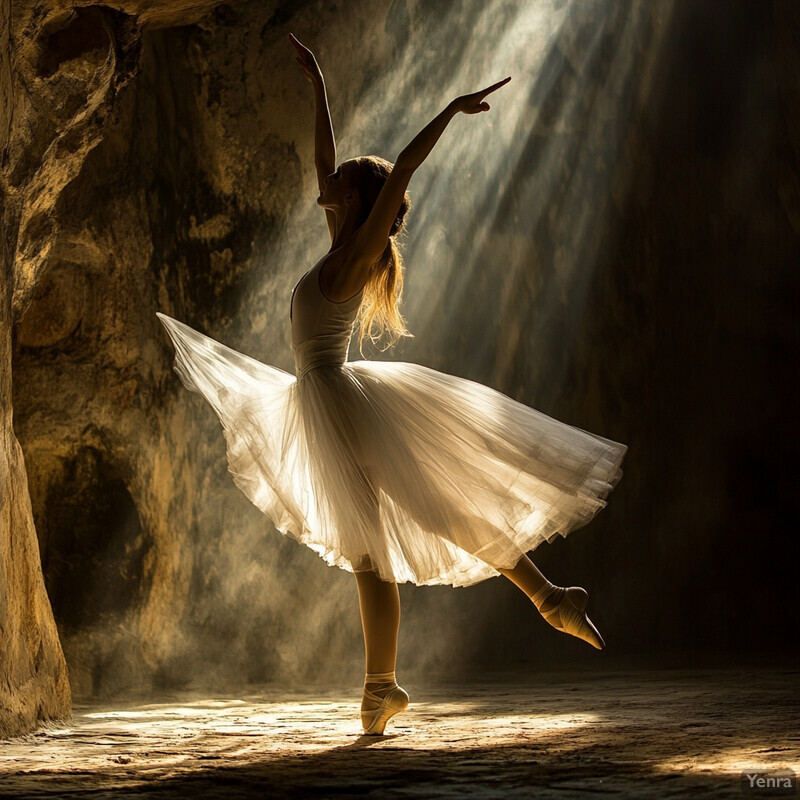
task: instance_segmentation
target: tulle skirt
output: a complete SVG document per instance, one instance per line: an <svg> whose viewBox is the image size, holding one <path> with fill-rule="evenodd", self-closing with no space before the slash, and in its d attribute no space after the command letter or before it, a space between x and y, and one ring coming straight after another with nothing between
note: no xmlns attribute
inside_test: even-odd
<svg viewBox="0 0 800 800"><path fill-rule="evenodd" d="M351 571L373 568L383 580L464 586L480 582L517 563L522 554L587 524L606 503L605 498L621 477L626 446L561 422L481 384L412 363L362 360L314 368L300 378L245 356L164 315L160 315L176 347L175 368L187 388L201 393L213 407L223 425L230 471L237 486L279 530L311 548L329 564Z"/></svg>

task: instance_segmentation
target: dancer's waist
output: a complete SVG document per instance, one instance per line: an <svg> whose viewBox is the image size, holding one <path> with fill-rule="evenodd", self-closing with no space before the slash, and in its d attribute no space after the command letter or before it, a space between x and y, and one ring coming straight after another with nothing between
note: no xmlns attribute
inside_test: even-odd
<svg viewBox="0 0 800 800"><path fill-rule="evenodd" d="M298 344L292 344L295 363L295 373L298 380L314 370L322 368L339 369L346 361L349 342L349 337L345 340L340 337L318 337Z"/></svg>
<svg viewBox="0 0 800 800"><path fill-rule="evenodd" d="M296 369L296 377L298 381L313 373L319 373L326 370L341 370L344 362L335 364L327 363L323 364L311 365Z"/></svg>

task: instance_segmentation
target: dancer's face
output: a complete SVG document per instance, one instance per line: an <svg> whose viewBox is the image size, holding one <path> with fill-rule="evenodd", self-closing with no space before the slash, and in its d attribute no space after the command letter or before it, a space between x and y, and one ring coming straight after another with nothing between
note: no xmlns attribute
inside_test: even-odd
<svg viewBox="0 0 800 800"><path fill-rule="evenodd" d="M324 186L317 200L318 205L327 208L339 208L344 209L357 199L356 174L356 164L350 160L339 165L336 171L324 178Z"/></svg>

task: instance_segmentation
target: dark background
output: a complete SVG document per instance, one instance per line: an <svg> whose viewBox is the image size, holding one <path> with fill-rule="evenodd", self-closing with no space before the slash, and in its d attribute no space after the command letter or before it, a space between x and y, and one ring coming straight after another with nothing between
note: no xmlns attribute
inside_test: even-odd
<svg viewBox="0 0 800 800"><path fill-rule="evenodd" d="M416 191L407 246L406 316L417 337L383 358L402 358L482 381L561 420L629 445L623 479L592 525L535 552L534 559L555 583L588 587L592 617L609 643L602 655L546 627L522 594L499 578L465 589L404 586L399 674L470 674L521 668L728 663L733 660L793 661L797 657L797 268L800 261L800 10L793 2L666 0L650 3L576 2L536 78L517 82L530 93L511 173L500 154L475 160L482 196L441 156ZM456 43L499 32L525 4L499 1L487 15L483 3L351 2L344 10L313 3L229 3L191 24L143 29L140 68L79 174L63 191L50 265L14 335L14 426L24 449L45 577L76 694L111 695L155 687L233 687L250 682L360 679L362 648L354 580L275 532L229 481L220 424L200 398L184 391L171 369L172 351L154 315L160 309L268 363L289 369L288 292L324 245L325 227L314 205L312 102L284 38L289 29L314 47L326 72L342 158L364 148L392 158L439 103L412 105L423 91L433 98L452 65ZM422 66L414 80L398 80L391 113L376 129L362 106L410 48ZM84 51L66 33L50 47L65 51L39 68L66 82L93 45L76 29ZM452 197L468 196L488 232L471 239L448 203L430 188L434 177ZM429 282L438 279L445 300L433 310L425 303ZM558 272L564 262L582 266L580 288ZM629 69L618 75L619 52L630 47ZM489 33L470 25L477 18L493 20ZM590 219L586 235L578 236L578 219Z"/></svg>

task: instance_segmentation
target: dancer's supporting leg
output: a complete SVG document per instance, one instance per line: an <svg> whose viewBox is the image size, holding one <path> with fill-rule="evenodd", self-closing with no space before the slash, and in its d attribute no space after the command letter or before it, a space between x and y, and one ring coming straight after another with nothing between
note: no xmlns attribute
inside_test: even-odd
<svg viewBox="0 0 800 800"><path fill-rule="evenodd" d="M360 610L365 644L367 674L381 674L395 671L400 618L400 599L396 583L379 580L370 556L365 554L353 566L358 588ZM372 520L378 542L382 539L381 522L379 508L377 476L369 466L359 465L359 497L363 502L364 513Z"/></svg>
<svg viewBox="0 0 800 800"><path fill-rule="evenodd" d="M405 709L408 704L408 695L396 682L395 671L400 617L401 611L397 583L382 581L374 571L355 571L358 590L366 658L366 675L361 710L362 725L366 734L382 734L389 719L395 714Z"/></svg>
<svg viewBox="0 0 800 800"><path fill-rule="evenodd" d="M356 571L355 575L357 583L362 626L364 636L367 673L387 673L395 670L401 609L397 584L380 580L374 571Z"/></svg>

